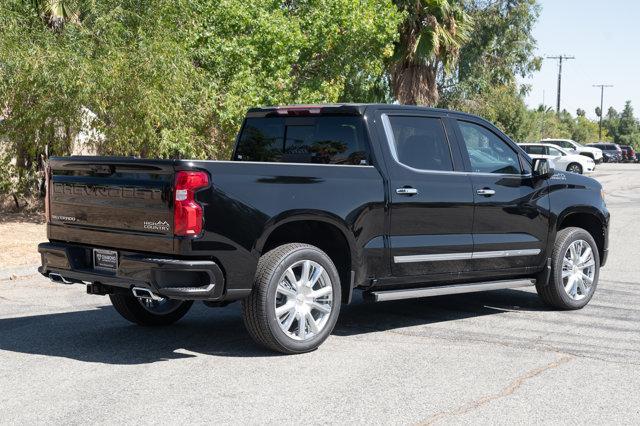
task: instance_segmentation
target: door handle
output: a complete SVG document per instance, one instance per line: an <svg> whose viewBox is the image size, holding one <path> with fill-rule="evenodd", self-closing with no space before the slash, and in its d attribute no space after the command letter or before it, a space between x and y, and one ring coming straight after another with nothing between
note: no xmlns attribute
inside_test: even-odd
<svg viewBox="0 0 640 426"><path fill-rule="evenodd" d="M418 190L414 188L408 187L401 187L403 188L398 188L396 189L396 193L400 195L414 195L418 194Z"/></svg>
<svg viewBox="0 0 640 426"><path fill-rule="evenodd" d="M482 188L484 189L479 189L475 192L479 195L487 196L487 197L495 195L495 190L488 188Z"/></svg>

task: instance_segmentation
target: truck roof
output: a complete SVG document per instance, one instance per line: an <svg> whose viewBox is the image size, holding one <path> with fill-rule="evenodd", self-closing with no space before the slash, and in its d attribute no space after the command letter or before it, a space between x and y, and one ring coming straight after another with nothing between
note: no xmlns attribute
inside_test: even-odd
<svg viewBox="0 0 640 426"><path fill-rule="evenodd" d="M357 115L363 115L367 109L404 110L415 110L433 112L437 112L443 114L480 118L474 115L458 111L422 106L395 104L373 103L338 103L336 104L301 104L259 107L249 108L247 115L249 117L258 117L301 114L334 114Z"/></svg>

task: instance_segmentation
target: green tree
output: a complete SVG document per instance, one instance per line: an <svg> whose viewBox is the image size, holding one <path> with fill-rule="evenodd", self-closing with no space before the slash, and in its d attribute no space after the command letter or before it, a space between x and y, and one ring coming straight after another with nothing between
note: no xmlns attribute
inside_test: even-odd
<svg viewBox="0 0 640 426"><path fill-rule="evenodd" d="M465 4L466 13L472 18L474 25L468 41L460 51L459 72L459 81L480 90L489 86L515 83L516 76L525 77L540 69L541 58L535 55L536 42L532 34L533 27L540 13L540 8L535 0L468 0Z"/></svg>
<svg viewBox="0 0 640 426"><path fill-rule="evenodd" d="M447 74L453 72L461 48L468 39L468 35L471 25L470 20L461 4L455 0L395 0L396 5L404 14L404 19L399 28L399 39L396 44L393 59L390 67L391 85L395 97L400 103L407 104L434 105L438 103L439 95L437 81L438 73Z"/></svg>
<svg viewBox="0 0 640 426"><path fill-rule="evenodd" d="M577 142L585 144L594 142L598 141L599 134L598 133L598 122L591 120L587 118L583 115L578 115L574 120L571 128L572 132L571 139ZM603 137L606 137L606 133L607 132L603 133Z"/></svg>
<svg viewBox="0 0 640 426"><path fill-rule="evenodd" d="M617 134L618 138L617 142L626 145L631 145L638 148L638 142L640 142L640 126L634 114L633 108L631 105L631 101L627 101L619 119L618 130Z"/></svg>
<svg viewBox="0 0 640 426"><path fill-rule="evenodd" d="M86 63L76 57L66 38L50 25L50 19L44 22L39 11L31 3L21 2L0 3L0 149L2 174L0 186L14 194L37 193L39 189L38 181L42 173L42 159L49 153L68 153L82 121L81 106L87 91L81 80L87 69ZM78 24L67 27L70 33L78 34Z"/></svg>
<svg viewBox="0 0 640 426"><path fill-rule="evenodd" d="M615 143L632 146L636 149L640 149L640 124L634 114L634 111L630 101L627 101L622 112L619 113L615 108L610 107L603 122L603 126Z"/></svg>
<svg viewBox="0 0 640 426"><path fill-rule="evenodd" d="M7 0L0 2L0 135L3 172L0 179L12 181L2 186L25 194L38 186L34 183L43 155L67 155L80 140L101 154L155 157L228 158L234 136L247 109L252 106L293 103L373 100L388 98L384 76L402 16L390 0L307 0L293 1L259 0L249 3L238 0L108 0L99 1Z"/></svg>
<svg viewBox="0 0 640 426"><path fill-rule="evenodd" d="M223 151L227 152L246 109L251 106L294 103L329 102L347 101L354 102L375 99L385 70L385 61L392 55L392 43L396 37L396 29L401 17L391 2L384 0L368 0L355 3L349 0L327 0L289 1L284 9L276 2L265 1L253 3L250 8L241 0L227 0L222 8L218 1L202 1L195 4L187 3L185 9L193 25L189 30L190 48L198 65L217 84L214 117L216 124L216 139L225 145Z"/></svg>
<svg viewBox="0 0 640 426"><path fill-rule="evenodd" d="M540 105L537 109L529 112L529 116L532 124L530 128L530 131L525 140L537 142L545 138L572 138L572 134L571 129L567 127L567 122L561 120L552 108Z"/></svg>
<svg viewBox="0 0 640 426"><path fill-rule="evenodd" d="M534 53L536 44L532 34L532 28L539 14L539 7L534 0L469 0L464 3L464 8L474 24L467 43L461 48L458 71L441 82L441 97L439 106L477 114L494 121L504 131L516 140L530 140L536 132L540 134L542 130L540 117L536 117L527 111L524 99L528 87L519 85L515 77L529 75L540 68L540 60Z"/></svg>

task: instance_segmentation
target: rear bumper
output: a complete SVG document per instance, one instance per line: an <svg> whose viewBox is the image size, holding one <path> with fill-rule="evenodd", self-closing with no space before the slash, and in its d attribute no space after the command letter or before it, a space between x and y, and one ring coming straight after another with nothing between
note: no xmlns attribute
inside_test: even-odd
<svg viewBox="0 0 640 426"><path fill-rule="evenodd" d="M99 284L119 288L130 289L135 286L146 288L159 295L175 299L188 300L222 300L224 296L224 276L219 266L213 260L179 259L126 251L118 251L118 265L115 272L111 272L94 269L92 262L92 247L65 243L50 242L40 244L38 248L43 263L38 272L48 277L52 274L60 281L67 283L84 283Z"/></svg>

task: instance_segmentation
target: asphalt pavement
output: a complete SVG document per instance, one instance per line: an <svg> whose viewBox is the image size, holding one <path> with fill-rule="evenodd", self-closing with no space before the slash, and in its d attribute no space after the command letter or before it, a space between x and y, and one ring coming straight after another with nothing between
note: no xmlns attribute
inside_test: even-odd
<svg viewBox="0 0 640 426"><path fill-rule="evenodd" d="M561 312L546 309L533 290L509 290L425 299L366 304L359 300L343 309L334 334L314 353L294 356L275 355L255 345L244 329L237 304L218 310L197 304L183 320L168 328L150 329L130 325L113 310L106 297L86 295L83 287L54 284L35 274L12 279L0 278L0 424L80 424L101 423L140 424L213 423L256 424L274 423L441 424L640 424L640 165L599 165L594 176L603 183L612 217L610 256L592 302L581 311Z"/></svg>

